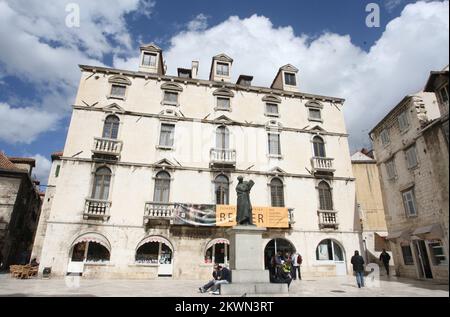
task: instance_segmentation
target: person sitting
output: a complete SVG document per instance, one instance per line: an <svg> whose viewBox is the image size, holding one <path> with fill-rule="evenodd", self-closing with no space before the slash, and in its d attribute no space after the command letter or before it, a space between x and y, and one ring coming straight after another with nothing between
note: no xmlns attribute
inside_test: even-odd
<svg viewBox="0 0 450 317"><path fill-rule="evenodd" d="M213 279L201 287L199 287L200 294L208 291L215 283L215 281L219 279L219 276L220 266L217 264L214 265L213 274L212 272Z"/></svg>
<svg viewBox="0 0 450 317"><path fill-rule="evenodd" d="M219 266L219 271L218 278L219 279L215 280L214 284L211 288L211 293L215 295L219 295L220 293L220 288L222 284L227 284L231 283L231 271L226 267Z"/></svg>
<svg viewBox="0 0 450 317"><path fill-rule="evenodd" d="M38 263L36 258L33 258L30 263L31 267L38 267L39 265L39 263Z"/></svg>
<svg viewBox="0 0 450 317"><path fill-rule="evenodd" d="M277 274L273 282L276 283L287 283L289 288L292 281L291 272L291 267L292 267L290 259L289 259L285 261L284 262L280 267L280 268L277 272Z"/></svg>

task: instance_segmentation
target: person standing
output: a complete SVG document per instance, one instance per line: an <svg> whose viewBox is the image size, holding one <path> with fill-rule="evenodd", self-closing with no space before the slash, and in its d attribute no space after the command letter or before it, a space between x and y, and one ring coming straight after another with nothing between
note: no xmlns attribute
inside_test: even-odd
<svg viewBox="0 0 450 317"><path fill-rule="evenodd" d="M292 277L295 281L297 277L297 272L299 280L301 280L301 269L300 267L302 263L302 258L300 254L296 252L292 255L292 262L293 266L292 273Z"/></svg>
<svg viewBox="0 0 450 317"><path fill-rule="evenodd" d="M355 272L358 288L364 287L364 263L365 263L363 258L360 254L359 256L359 251L355 251L354 254L351 259L351 263L353 266L353 271Z"/></svg>
<svg viewBox="0 0 450 317"><path fill-rule="evenodd" d="M387 253L385 249L383 249L381 254L380 255L379 259L383 264L385 268L387 275L388 277L389 275L389 262L391 258L389 254Z"/></svg>

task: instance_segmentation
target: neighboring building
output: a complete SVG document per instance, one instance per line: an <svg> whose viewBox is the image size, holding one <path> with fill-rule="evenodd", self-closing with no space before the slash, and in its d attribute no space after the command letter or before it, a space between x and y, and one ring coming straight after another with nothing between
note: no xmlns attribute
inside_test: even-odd
<svg viewBox="0 0 450 317"><path fill-rule="evenodd" d="M226 231L235 210L237 175L255 181L251 194L255 223L269 227L263 237L264 244L258 247L265 251L266 265L275 251L299 251L303 257L303 271L305 275L343 275L352 273L350 259L354 251L362 248L354 199L355 191L346 130L343 115L343 99L302 93L298 89L298 70L291 65L281 66L270 88L252 86L252 76L240 75L236 84L231 82L233 60L224 53L213 57L209 80L197 79L199 63L193 61L191 69L178 68L178 76L166 76L161 49L153 44L141 47L139 72L92 66L80 66L82 74L63 154L54 161L49 182L52 186L44 204L45 236L40 253L40 271L49 266L54 275L82 272L83 276L145 278L167 275L177 278L209 279L213 263L227 263L229 249Z"/></svg>
<svg viewBox="0 0 450 317"><path fill-rule="evenodd" d="M34 237L38 223L40 214L41 200L37 182L32 180L31 176L32 170L35 165L35 160L30 158L7 157L4 153L0 151L0 260L3 264L2 269L6 269L12 264L28 263L30 259L30 255L33 244Z"/></svg>
<svg viewBox="0 0 450 317"><path fill-rule="evenodd" d="M391 256L391 260L390 265L394 265L392 254L390 251L390 246L385 239L388 235L383 204L383 201L379 176L377 162L373 155L373 151L369 151L363 149L351 155L353 174L356 180L356 207L359 212L364 250L362 255L366 258L366 263L374 263L383 264L378 260L382 250L386 249ZM383 275L385 270L381 269Z"/></svg>
<svg viewBox="0 0 450 317"><path fill-rule="evenodd" d="M434 94L422 92L405 98L396 106L389 113L370 133L373 143L380 175L388 230L389 234L387 238L391 243L397 274L401 276L417 278L431 278L448 282L448 225L449 221L448 204L448 143L442 128L441 115Z"/></svg>

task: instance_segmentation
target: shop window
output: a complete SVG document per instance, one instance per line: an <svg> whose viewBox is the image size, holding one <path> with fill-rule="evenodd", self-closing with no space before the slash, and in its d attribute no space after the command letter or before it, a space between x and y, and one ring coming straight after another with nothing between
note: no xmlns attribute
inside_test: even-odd
<svg viewBox="0 0 450 317"><path fill-rule="evenodd" d="M442 242L439 240L428 241L429 248L431 252L431 256L433 264L434 265L446 265L448 264L447 259L445 255L444 248Z"/></svg>
<svg viewBox="0 0 450 317"><path fill-rule="evenodd" d="M153 241L144 244L138 248L135 258L136 263L147 264L172 264L172 250L165 244L161 242Z"/></svg>
<svg viewBox="0 0 450 317"><path fill-rule="evenodd" d="M334 241L330 239L327 239L320 242L316 249L316 259L320 261L344 261L344 253L342 249L339 244Z"/></svg>
<svg viewBox="0 0 450 317"><path fill-rule="evenodd" d="M82 242L78 243L73 247L72 254L72 261L77 262L108 262L110 259L110 253L108 249L100 243L91 241L87 242Z"/></svg>
<svg viewBox="0 0 450 317"><path fill-rule="evenodd" d="M221 243L216 243L209 247L206 252L205 254L204 263L224 264L228 263L229 259L229 244L224 242L219 242Z"/></svg>

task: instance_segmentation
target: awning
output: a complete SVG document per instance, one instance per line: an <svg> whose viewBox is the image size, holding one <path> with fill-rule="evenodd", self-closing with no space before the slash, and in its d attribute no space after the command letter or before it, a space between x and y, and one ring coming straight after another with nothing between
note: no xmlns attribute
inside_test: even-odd
<svg viewBox="0 0 450 317"><path fill-rule="evenodd" d="M219 238L212 240L207 244L206 249L207 250L212 246L216 244L230 244L229 240L222 238Z"/></svg>
<svg viewBox="0 0 450 317"><path fill-rule="evenodd" d="M149 236L141 241L137 247L137 249L143 245L147 243L154 242L162 243L169 247L172 252L173 250L173 249L172 245L169 240L161 236Z"/></svg>
<svg viewBox="0 0 450 317"><path fill-rule="evenodd" d="M392 240L400 238L405 239L409 239L409 233L406 231L399 231L391 233L390 233L384 238L387 240Z"/></svg>
<svg viewBox="0 0 450 317"><path fill-rule="evenodd" d="M103 235L96 233L87 233L77 238L72 245L75 245L82 242L92 242L100 244L106 248L110 251L111 249L110 243L108 241Z"/></svg>
<svg viewBox="0 0 450 317"><path fill-rule="evenodd" d="M422 227L420 227L414 230L412 234L413 235L424 238L433 239L441 239L443 236L443 232L441 227L440 224L435 223L435 224L430 225Z"/></svg>

